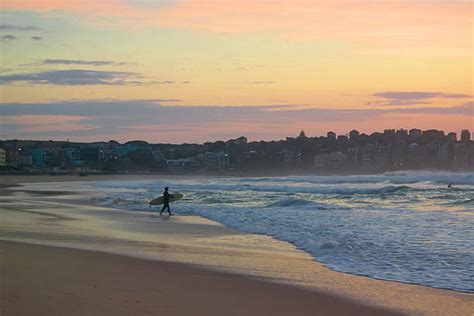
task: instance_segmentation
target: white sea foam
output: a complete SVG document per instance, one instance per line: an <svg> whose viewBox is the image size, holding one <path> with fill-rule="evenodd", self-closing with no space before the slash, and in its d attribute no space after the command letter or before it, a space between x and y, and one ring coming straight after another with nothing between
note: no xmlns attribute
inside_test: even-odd
<svg viewBox="0 0 474 316"><path fill-rule="evenodd" d="M175 212L196 214L244 231L268 235L293 243L333 269L351 273L404 282L423 284L436 287L474 292L474 273L472 266L474 259L474 223L472 197L474 193L474 173L398 172L378 175L356 176L318 176L262 178L211 178L146 181L96 182L97 186L115 188L100 203L132 211L136 210L149 211L147 201L159 194L163 186L168 186L174 191L183 193L185 198L171 207ZM454 188L447 188L447 183L452 183Z"/></svg>

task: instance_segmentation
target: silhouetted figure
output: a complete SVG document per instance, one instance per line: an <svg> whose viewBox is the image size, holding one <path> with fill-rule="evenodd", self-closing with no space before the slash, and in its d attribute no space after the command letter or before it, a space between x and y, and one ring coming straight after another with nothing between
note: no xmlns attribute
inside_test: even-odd
<svg viewBox="0 0 474 316"><path fill-rule="evenodd" d="M168 187L165 187L165 189L163 193L163 207L160 213L161 216L162 214L165 209L166 208L169 214L170 215L174 215L170 212L170 208L169 204L171 195L170 195L168 191Z"/></svg>
<svg viewBox="0 0 474 316"><path fill-rule="evenodd" d="M450 182L448 185L448 188L452 188L452 184Z"/></svg>

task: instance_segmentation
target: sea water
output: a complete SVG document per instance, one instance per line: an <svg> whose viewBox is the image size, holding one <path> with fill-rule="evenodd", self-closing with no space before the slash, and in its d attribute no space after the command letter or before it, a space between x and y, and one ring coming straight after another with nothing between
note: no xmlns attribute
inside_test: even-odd
<svg viewBox="0 0 474 316"><path fill-rule="evenodd" d="M289 242L309 253L318 261L323 263L333 270L376 278L469 292L474 292L474 173L406 172L397 172L377 175L340 176L306 176L227 178L197 177L150 181L109 181L93 182L94 187L115 188L98 200L100 204L132 211L143 211L158 212L159 208L149 208L147 202L160 194L165 186L170 187L170 191L185 194L183 199L171 205L171 211L180 214L193 214L202 216L243 231L272 236L277 239Z"/></svg>

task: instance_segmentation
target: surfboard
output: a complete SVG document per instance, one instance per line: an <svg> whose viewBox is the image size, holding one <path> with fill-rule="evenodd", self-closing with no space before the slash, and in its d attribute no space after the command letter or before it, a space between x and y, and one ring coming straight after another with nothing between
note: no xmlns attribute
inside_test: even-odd
<svg viewBox="0 0 474 316"><path fill-rule="evenodd" d="M149 201L150 206L151 205L159 205L163 204L163 196L161 196ZM171 194L170 197L169 201L172 202L179 200L183 198L183 195L179 193L173 193L175 194Z"/></svg>

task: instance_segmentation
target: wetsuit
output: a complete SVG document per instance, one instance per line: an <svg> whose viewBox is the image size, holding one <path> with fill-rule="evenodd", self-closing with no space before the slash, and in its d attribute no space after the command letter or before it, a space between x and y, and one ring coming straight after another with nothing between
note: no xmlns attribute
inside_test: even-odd
<svg viewBox="0 0 474 316"><path fill-rule="evenodd" d="M160 215L162 214L165 209L165 207L170 215L171 215L169 204L170 196L171 196L168 191L164 191L163 196L163 207L160 213Z"/></svg>

